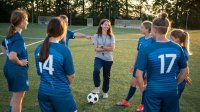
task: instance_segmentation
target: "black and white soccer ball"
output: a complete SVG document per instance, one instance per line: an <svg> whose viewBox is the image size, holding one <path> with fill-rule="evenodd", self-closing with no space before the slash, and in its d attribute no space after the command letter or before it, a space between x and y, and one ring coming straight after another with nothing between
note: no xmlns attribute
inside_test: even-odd
<svg viewBox="0 0 200 112"><path fill-rule="evenodd" d="M93 104L97 103L99 99L99 98L98 94L94 93L89 93L87 97L87 99L88 103Z"/></svg>

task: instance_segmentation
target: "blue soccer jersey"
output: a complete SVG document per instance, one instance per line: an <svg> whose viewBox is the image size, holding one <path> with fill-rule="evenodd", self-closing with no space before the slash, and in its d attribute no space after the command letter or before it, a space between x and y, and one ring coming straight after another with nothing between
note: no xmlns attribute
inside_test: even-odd
<svg viewBox="0 0 200 112"><path fill-rule="evenodd" d="M154 95L168 94L172 93L173 94L177 94L177 90L176 71L178 66L181 69L187 67L187 64L184 55L183 51L179 45L173 42L169 41L170 42L155 42L147 47L140 51L139 52L136 63L136 68L143 71L147 70L147 81L146 94L156 94Z"/></svg>
<svg viewBox="0 0 200 112"><path fill-rule="evenodd" d="M19 60L26 59L28 60L28 55L24 40L19 32L16 32L12 37L8 38L5 39L2 43L3 46L6 47L6 52L7 58L5 66L6 64L6 66L15 67L16 69L19 68L23 67L27 68L29 66L23 66L17 65L10 60L9 61L9 57L8 57L11 51L12 52L16 52L17 54L17 56Z"/></svg>
<svg viewBox="0 0 200 112"><path fill-rule="evenodd" d="M28 60L28 55L24 41L20 33L18 32L16 32L12 37L8 38L6 38L2 43L2 47L3 45L6 49L6 53L7 57L6 62L4 66L4 74L6 78L8 83L8 87L9 91L16 92L26 91L29 90L28 72L28 66L21 66L15 63L9 59L9 56L10 52L14 52L17 53L17 57L19 60L26 59Z"/></svg>
<svg viewBox="0 0 200 112"><path fill-rule="evenodd" d="M137 47L137 51L138 51L146 47L156 41L155 40L153 37L151 37L147 39L146 40L144 36L143 36L139 38ZM136 75L136 70L137 70L136 66L134 66L133 77L137 76ZM143 74L143 78L145 78L145 71Z"/></svg>
<svg viewBox="0 0 200 112"><path fill-rule="evenodd" d="M180 99L181 95L185 88L186 82L185 80L178 85L179 95L179 97ZM188 62L189 59L189 55L187 49L184 47L182 47L186 61ZM177 76L178 76L180 72L180 68L178 68L177 71Z"/></svg>
<svg viewBox="0 0 200 112"><path fill-rule="evenodd" d="M67 75L71 75L75 73L73 62L70 50L66 47L65 46L58 43L54 43L50 42L49 55L48 59L43 63L39 62L39 55L41 47L41 45L38 46L35 51L36 66L38 75L40 75L40 83L39 92L44 93L45 93L48 95L62 95L71 94L71 92L69 84L67 77Z"/></svg>
<svg viewBox="0 0 200 112"><path fill-rule="evenodd" d="M146 47L156 41L155 40L153 37L152 37L145 39L145 36L143 36L139 38L137 48L138 51L141 49Z"/></svg>
<svg viewBox="0 0 200 112"><path fill-rule="evenodd" d="M182 47L184 55L186 62L188 62L189 56L187 49L184 47ZM178 66L177 70L177 74L176 72L177 76L178 76L180 72L180 68Z"/></svg>
<svg viewBox="0 0 200 112"><path fill-rule="evenodd" d="M74 39L75 38L74 34L75 33L69 30L67 30L67 34L66 38L64 38L58 43L66 45L68 48L69 43L69 39ZM64 40L65 39L67 40Z"/></svg>

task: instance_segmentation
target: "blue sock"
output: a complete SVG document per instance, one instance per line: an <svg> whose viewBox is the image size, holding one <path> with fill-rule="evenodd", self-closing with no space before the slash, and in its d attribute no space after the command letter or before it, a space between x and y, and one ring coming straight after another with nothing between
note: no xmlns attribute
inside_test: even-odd
<svg viewBox="0 0 200 112"><path fill-rule="evenodd" d="M142 99L141 104L144 104L144 98L145 94L144 96L145 92L143 92L142 95Z"/></svg>
<svg viewBox="0 0 200 112"><path fill-rule="evenodd" d="M137 87L133 87L131 86L129 90L128 94L125 100L128 101L129 101L134 94L135 94L136 88Z"/></svg>
<svg viewBox="0 0 200 112"><path fill-rule="evenodd" d="M9 106L9 108L8 112L12 112L12 106Z"/></svg>

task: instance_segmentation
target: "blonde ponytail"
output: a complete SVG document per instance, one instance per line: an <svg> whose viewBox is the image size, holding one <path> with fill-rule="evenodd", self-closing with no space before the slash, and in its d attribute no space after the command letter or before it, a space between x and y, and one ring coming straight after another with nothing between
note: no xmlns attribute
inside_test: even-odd
<svg viewBox="0 0 200 112"><path fill-rule="evenodd" d="M183 48L184 46L187 50L189 55L193 55L192 54L190 50L190 37L188 32L184 32L186 38L185 39L184 43L183 44Z"/></svg>

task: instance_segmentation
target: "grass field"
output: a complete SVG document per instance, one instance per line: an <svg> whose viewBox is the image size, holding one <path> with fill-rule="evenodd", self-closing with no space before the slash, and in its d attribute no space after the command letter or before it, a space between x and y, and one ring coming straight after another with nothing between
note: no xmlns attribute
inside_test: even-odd
<svg viewBox="0 0 200 112"><path fill-rule="evenodd" d="M121 29L113 28L114 33L116 37L116 49L114 52L114 62L111 73L111 80L109 94L109 99L100 99L98 103L94 105L88 105L87 102L86 97L94 87L92 77L93 68L94 52L92 42L85 39L80 39L70 40L69 45L73 56L76 72L76 78L71 86L72 92L77 103L78 109L79 112L134 112L141 99L141 94L138 88L135 95L131 100L131 107L120 107L115 105L119 100L124 99L127 94L129 88L129 84L131 79L131 75L129 72L130 66L132 66L135 56L137 43L137 39L140 35L138 30L128 29ZM193 30L189 32L191 36L191 49L194 55L191 55L189 60L190 74L193 81L193 86L191 87L187 86L180 100L181 112L200 112L200 99L199 95L200 91L198 84L200 84L200 75L199 77L200 69L200 40L199 36L200 34L200 30ZM37 91L39 84L39 78L36 72L34 56L34 50L39 43L27 47L29 55L29 72L30 90L26 93L23 104L23 112L36 112L40 111L37 99ZM5 55L0 55L0 112L6 112L9 105L10 97L11 94L8 92L6 79L3 74L3 67L6 57ZM25 39L27 45L41 40L45 37L46 26L34 24L30 24L27 30L22 33ZM2 35L5 35L9 24L0 23L0 41L4 40L3 39ZM96 32L96 27L88 27L90 28L79 30L80 32L92 35ZM68 28L71 30L76 30L85 27L83 26L72 26Z"/></svg>

